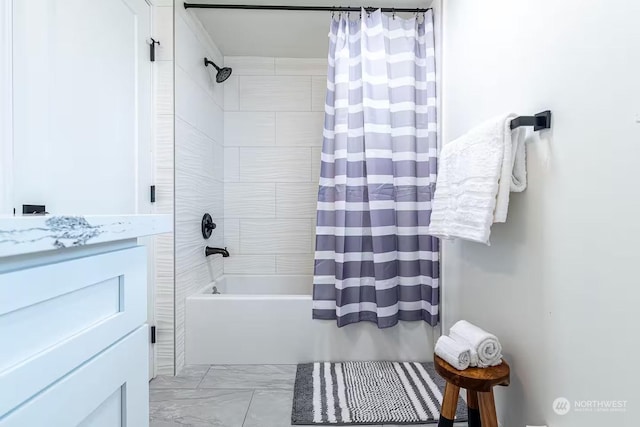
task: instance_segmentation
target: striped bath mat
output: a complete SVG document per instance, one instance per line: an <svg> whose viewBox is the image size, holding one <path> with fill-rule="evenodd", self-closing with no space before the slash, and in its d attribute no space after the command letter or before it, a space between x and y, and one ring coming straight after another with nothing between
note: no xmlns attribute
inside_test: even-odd
<svg viewBox="0 0 640 427"><path fill-rule="evenodd" d="M295 382L292 415L292 425L343 425L384 424L388 423L401 424L436 423L439 417L439 413L444 387L444 380L435 374L433 363L389 362L354 362L332 363L322 363L298 364ZM460 398L455 421L466 421L466 407Z"/></svg>

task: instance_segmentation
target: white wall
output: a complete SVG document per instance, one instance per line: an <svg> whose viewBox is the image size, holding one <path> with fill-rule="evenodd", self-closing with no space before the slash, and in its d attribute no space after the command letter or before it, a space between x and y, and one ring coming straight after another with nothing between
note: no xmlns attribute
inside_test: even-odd
<svg viewBox="0 0 640 427"><path fill-rule="evenodd" d="M215 82L215 73L211 67L204 68L202 59L206 56L222 66L223 56L190 12L179 5L175 8L175 252L175 355L176 373L180 371L184 364L185 299L221 275L223 270L222 257L218 255L204 258L204 246L223 247L224 223L223 219L224 205L224 153L223 142L224 116L223 112L224 86ZM210 213L218 227L208 241L203 238L201 232L201 219L205 212Z"/></svg>
<svg viewBox="0 0 640 427"><path fill-rule="evenodd" d="M640 157L640 124L636 122L640 109L639 2L627 1L602 2L535 0L510 1L506 0L458 0L445 3L443 30L444 36L443 139L448 142L483 120L507 110L527 115L551 108L553 129L530 136L528 143L528 190L512 195L508 223L493 227L490 246L459 242L445 245L444 310L446 328L462 317L496 333L503 343L505 357L512 364L512 386L497 391L499 417L505 427L533 425L596 427L637 425L637 409L640 399L634 380L640 376L636 313L640 299L638 283L640 216L638 161ZM571 400L628 400L627 413L573 412L563 416L554 414L552 400L561 396Z"/></svg>
<svg viewBox="0 0 640 427"><path fill-rule="evenodd" d="M226 57L224 64L233 67L233 76L225 84L225 242L232 255L224 261L224 273L271 274L313 274L316 208L326 85L326 58L314 59L259 57Z"/></svg>
<svg viewBox="0 0 640 427"><path fill-rule="evenodd" d="M217 9L197 9L193 11L226 56L259 56L303 58L326 58L328 45L327 34L329 30L330 12L243 10ZM351 0L346 3L340 3L333 0L294 0L280 4L303 6L321 6L330 7L338 5L356 7L427 8L433 0ZM257 4L279 4L278 2L270 0L260 0ZM401 13L400 16L410 16L410 13Z"/></svg>

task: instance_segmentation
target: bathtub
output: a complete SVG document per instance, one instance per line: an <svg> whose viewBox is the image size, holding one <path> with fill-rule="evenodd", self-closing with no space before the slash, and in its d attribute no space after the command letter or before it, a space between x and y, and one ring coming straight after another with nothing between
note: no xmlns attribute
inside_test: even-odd
<svg viewBox="0 0 640 427"><path fill-rule="evenodd" d="M321 360L329 361L384 360L422 361L432 360L434 340L436 330L424 322L401 322L393 328L381 329L368 321L337 328L335 321L312 320L311 276L283 275L277 276L255 275L225 275L196 294L186 298L185 356L187 364L294 364ZM221 294L211 294L214 285Z"/></svg>

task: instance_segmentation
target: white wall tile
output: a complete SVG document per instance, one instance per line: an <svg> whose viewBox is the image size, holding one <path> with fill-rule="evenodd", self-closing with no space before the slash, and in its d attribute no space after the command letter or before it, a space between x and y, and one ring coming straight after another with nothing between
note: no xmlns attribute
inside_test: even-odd
<svg viewBox="0 0 640 427"><path fill-rule="evenodd" d="M224 274L275 274L276 270L276 264L275 255L266 255L232 255L229 257L224 259Z"/></svg>
<svg viewBox="0 0 640 427"><path fill-rule="evenodd" d="M311 179L319 168L313 162L320 159L323 121L326 59L258 58L235 58L226 57L225 65L234 67L233 81L226 90L225 133L225 245L233 249L231 257L224 260L225 274L312 274L318 179ZM317 112L311 112L312 76L317 76L316 85L321 88L322 98Z"/></svg>
<svg viewBox="0 0 640 427"><path fill-rule="evenodd" d="M160 44L155 46L155 57L156 61L169 60L173 60L173 47L174 35L173 30L174 24L173 7L161 6L163 7L155 7L152 9L153 19L153 29L152 36L155 40L160 42Z"/></svg>
<svg viewBox="0 0 640 427"><path fill-rule="evenodd" d="M154 312L157 331L156 352L156 371L158 375L174 375L174 369L174 256L174 246L173 233L154 236L155 260L154 270L155 276L155 287Z"/></svg>
<svg viewBox="0 0 640 427"><path fill-rule="evenodd" d="M215 142L209 138L192 124L186 121L182 117L177 117L175 123L175 157L176 181L193 176L197 179L205 179L210 180L214 177L211 165L214 155L214 146ZM199 190L196 188L185 188L187 193Z"/></svg>
<svg viewBox="0 0 640 427"><path fill-rule="evenodd" d="M224 57L211 37L204 27L201 21L196 14L192 11L184 9L182 2L176 0L175 15L177 19L181 19L185 21L187 25L193 32L197 39L197 43L206 48L206 52L209 58L218 64L222 64L224 61Z"/></svg>
<svg viewBox="0 0 640 427"><path fill-rule="evenodd" d="M239 109L245 111L311 111L311 76L242 76L239 80Z"/></svg>
<svg viewBox="0 0 640 427"><path fill-rule="evenodd" d="M176 18L176 61L175 190L175 268L176 272L174 313L175 317L175 366L178 373L184 363L185 299L203 287L223 273L223 261L214 257L205 258L204 246L222 246L224 242L224 116L222 108L224 104L224 86L214 82L215 73L208 67L204 67L203 60L205 56L222 65L223 57L196 20L181 10ZM204 212L210 212L218 226L210 239L206 240L201 236L200 221Z"/></svg>
<svg viewBox="0 0 640 427"><path fill-rule="evenodd" d="M310 252L315 255L316 245L316 224L317 224L316 220L312 220L310 231Z"/></svg>
<svg viewBox="0 0 640 427"><path fill-rule="evenodd" d="M309 275L313 275L314 265L314 256L313 252L308 254L294 254L276 255L276 273L280 274ZM311 282L302 286L308 287L309 293L311 292L312 284Z"/></svg>
<svg viewBox="0 0 640 427"><path fill-rule="evenodd" d="M189 182L189 179L181 179L176 176L175 203L175 213L176 219L184 220L193 223L200 224L202 217L204 213L210 213L213 218L214 222L219 223L223 222L223 214L224 208L223 203L223 183L218 184L203 183L198 179L191 179L192 185L201 188L198 192L194 192L185 194L185 182Z"/></svg>
<svg viewBox="0 0 640 427"><path fill-rule="evenodd" d="M227 183L225 186L225 217L232 218L275 218L275 183Z"/></svg>
<svg viewBox="0 0 640 427"><path fill-rule="evenodd" d="M156 201L154 204L154 213L173 214L174 208L174 167L169 168L156 168L155 173L155 178L154 182L156 187Z"/></svg>
<svg viewBox="0 0 640 427"><path fill-rule="evenodd" d="M156 114L159 115L174 115L174 68L173 61L158 61L153 68L154 78L154 90Z"/></svg>
<svg viewBox="0 0 640 427"><path fill-rule="evenodd" d="M176 273L180 274L186 271L192 270L198 266L206 262L204 248L207 244L201 233L201 225L196 221L192 221L176 220L175 225L175 247Z"/></svg>
<svg viewBox="0 0 640 427"><path fill-rule="evenodd" d="M173 213L174 189L174 115L157 115L155 121L154 152L155 152L154 165L155 169L154 176L154 183L156 187L156 201L154 205L154 212L171 214Z"/></svg>
<svg viewBox="0 0 640 427"><path fill-rule="evenodd" d="M262 76L275 75L275 58L271 57L253 57L231 56L225 56L224 61L225 66L233 68L233 75L240 76L257 75Z"/></svg>
<svg viewBox="0 0 640 427"><path fill-rule="evenodd" d="M209 79L210 83L209 87L213 87L212 97L217 106L223 111L224 107L224 92L225 94L224 85L226 83L217 83L215 80L215 75L216 73L212 71L210 67L207 67L207 76Z"/></svg>
<svg viewBox="0 0 640 427"><path fill-rule="evenodd" d="M216 141L222 143L224 135L224 117L222 109L213 100L210 94L204 91L185 70L180 67L176 67L176 88L175 111L177 116L188 122L205 134Z"/></svg>
<svg viewBox="0 0 640 427"><path fill-rule="evenodd" d="M235 147L224 147L224 183L239 182L239 148Z"/></svg>
<svg viewBox="0 0 640 427"><path fill-rule="evenodd" d="M311 160L312 164L311 179L313 183L319 183L320 174L321 166L321 159L322 147L312 147Z"/></svg>
<svg viewBox="0 0 640 427"><path fill-rule="evenodd" d="M224 111L237 111L239 108L239 82L237 76L232 75L223 83L224 91Z"/></svg>
<svg viewBox="0 0 640 427"><path fill-rule="evenodd" d="M323 137L324 113L320 112L278 112L276 115L276 144L286 146L313 146L322 145Z"/></svg>
<svg viewBox="0 0 640 427"><path fill-rule="evenodd" d="M311 111L320 111L324 112L325 108L325 102L327 85L327 81L326 76L312 76L312 102Z"/></svg>
<svg viewBox="0 0 640 427"><path fill-rule="evenodd" d="M175 102L175 115L197 127L200 121L199 117L201 114L201 107L206 105L207 98L200 87L196 84L186 71L176 65L175 74L175 83L176 87Z"/></svg>
<svg viewBox="0 0 640 427"><path fill-rule="evenodd" d="M310 241L310 235L311 220L307 219L277 219L268 221L249 219L241 219L240 224L240 249L242 254L291 254L310 253L311 244Z"/></svg>
<svg viewBox="0 0 640 427"><path fill-rule="evenodd" d="M167 168L172 169L174 166L174 115L156 115L155 120L154 144L155 150L155 164L156 168Z"/></svg>
<svg viewBox="0 0 640 427"><path fill-rule="evenodd" d="M310 182L308 183L276 183L276 218L305 218L316 219L318 184Z"/></svg>
<svg viewBox="0 0 640 427"><path fill-rule="evenodd" d="M217 104L213 102L212 103L210 97L207 101L207 107L202 110L203 114L199 116L200 121L199 124L199 128L203 130L208 136L219 144L223 144L224 140L224 114L222 108Z"/></svg>
<svg viewBox="0 0 640 427"><path fill-rule="evenodd" d="M240 150L240 180L248 182L310 182L311 178L311 148L269 147L242 147Z"/></svg>
<svg viewBox="0 0 640 427"><path fill-rule="evenodd" d="M175 42L178 47L175 51L175 56L176 66L180 68L186 72L197 86L212 97L219 107L223 108L223 98L224 88L222 85L215 82L216 71L211 66L205 67L203 61L204 57L208 57L219 65L222 64L223 59L218 50L213 46L206 42L206 36L200 34L198 29L189 26L187 17L180 15L176 17L176 37ZM181 92L175 92L179 95Z"/></svg>
<svg viewBox="0 0 640 427"><path fill-rule="evenodd" d="M212 164L213 168L213 173L214 179L220 182L224 182L224 162L225 164L224 148L221 142L214 141L214 147L213 152L214 156Z"/></svg>
<svg viewBox="0 0 640 427"><path fill-rule="evenodd" d="M326 58L276 58L275 67L276 75L315 75L326 76L328 64Z"/></svg>
<svg viewBox="0 0 640 427"><path fill-rule="evenodd" d="M213 256L209 256L207 262L206 267L208 271L208 277L217 278L221 277L224 273L224 260L225 258L220 255ZM215 244L216 247L224 247L224 245ZM201 290L202 288L198 289Z"/></svg>
<svg viewBox="0 0 640 427"><path fill-rule="evenodd" d="M271 112L225 112L225 133L224 140L225 146L254 146L271 145L275 144L275 130L276 124L275 113Z"/></svg>
<svg viewBox="0 0 640 427"><path fill-rule="evenodd" d="M189 283L185 284L188 289L184 292L187 296L193 293L193 289L199 289L216 278L212 275L213 271L210 264L211 257L205 257L205 246L222 247L224 243L224 223L219 220L215 221L217 226L209 239L204 239L201 232L201 226L200 221L184 221L180 220L175 222L175 247L176 251L175 256L176 264L175 269L176 273L180 274L187 271L196 271L200 274L195 283Z"/></svg>
<svg viewBox="0 0 640 427"><path fill-rule="evenodd" d="M240 220L237 218L229 218L225 217L224 222L224 242L223 246L228 248L229 251L232 256L239 254L240 246Z"/></svg>

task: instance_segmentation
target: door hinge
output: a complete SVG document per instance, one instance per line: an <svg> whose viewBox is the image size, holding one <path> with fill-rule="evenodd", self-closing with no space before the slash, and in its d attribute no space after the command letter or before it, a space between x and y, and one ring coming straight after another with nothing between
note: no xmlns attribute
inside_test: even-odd
<svg viewBox="0 0 640 427"><path fill-rule="evenodd" d="M156 342L156 326L151 326L150 329L150 340L152 344L155 344Z"/></svg>
<svg viewBox="0 0 640 427"><path fill-rule="evenodd" d="M155 44L160 45L160 42L152 38L150 38L150 60L151 62L155 62Z"/></svg>
<svg viewBox="0 0 640 427"><path fill-rule="evenodd" d="M155 185L151 185L150 188L150 201L151 203L155 203L156 201L156 187Z"/></svg>

